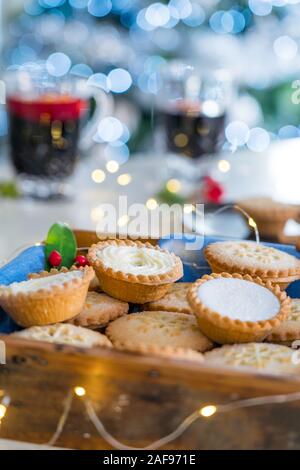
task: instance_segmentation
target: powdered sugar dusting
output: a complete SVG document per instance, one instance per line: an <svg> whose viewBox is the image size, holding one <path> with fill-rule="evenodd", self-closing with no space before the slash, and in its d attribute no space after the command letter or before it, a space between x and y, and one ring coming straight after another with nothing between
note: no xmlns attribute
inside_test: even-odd
<svg viewBox="0 0 300 470"><path fill-rule="evenodd" d="M67 272L39 278L32 279L25 281L11 284L8 288L12 294L32 292L42 289L49 289L53 286L60 286L69 281L82 278L83 274L82 270L74 271Z"/></svg>
<svg viewBox="0 0 300 470"><path fill-rule="evenodd" d="M238 319L242 321L261 321L269 319L277 315L280 309L280 303L276 296L271 291L264 287L249 281L231 278L218 278L206 282L201 285L198 290L198 296L201 302L207 307L223 316L229 317L231 319Z"/></svg>

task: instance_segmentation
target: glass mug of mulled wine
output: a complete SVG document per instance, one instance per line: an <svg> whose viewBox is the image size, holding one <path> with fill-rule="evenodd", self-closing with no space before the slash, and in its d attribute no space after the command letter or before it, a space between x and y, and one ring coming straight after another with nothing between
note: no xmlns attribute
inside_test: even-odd
<svg viewBox="0 0 300 470"><path fill-rule="evenodd" d="M160 121L164 130L164 137L167 150L171 153L186 157L195 161L204 155L217 153L221 148L224 141L224 134L227 111L231 100L231 80L227 70L217 69L203 71L198 67L175 61L171 61L163 66L160 71L159 87L157 105Z"/></svg>
<svg viewBox="0 0 300 470"><path fill-rule="evenodd" d="M69 195L69 179L73 173L80 153L84 153L94 144L93 137L96 133L98 124L102 118L112 112L112 98L101 89L89 85L87 79L70 75L61 78L50 75L44 64L27 64L18 69L8 71L6 76L7 106L9 121L9 134L10 154L17 176L17 183L22 194L40 198L48 198Z"/></svg>

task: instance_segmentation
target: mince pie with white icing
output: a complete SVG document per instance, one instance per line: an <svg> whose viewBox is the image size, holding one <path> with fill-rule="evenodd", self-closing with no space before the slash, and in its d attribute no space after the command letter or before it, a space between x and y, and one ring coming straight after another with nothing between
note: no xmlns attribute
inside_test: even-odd
<svg viewBox="0 0 300 470"><path fill-rule="evenodd" d="M93 245L88 252L88 260L95 270L97 276L102 290L113 297L127 302L138 303L143 303L153 301L159 299L165 295L171 285L183 276L183 267L180 258L174 254L160 248L149 243L135 242L128 240L107 240Z"/></svg>
<svg viewBox="0 0 300 470"><path fill-rule="evenodd" d="M252 278L248 275L244 276L237 274L222 273L218 274L207 275L193 284L188 294L188 300L196 316L200 329L208 337L219 344L230 343L243 343L255 341L261 341L277 326L285 319L290 310L290 300L280 288L269 283L264 284L259 278Z"/></svg>
<svg viewBox="0 0 300 470"><path fill-rule="evenodd" d="M60 322L65 321L79 314L83 308L90 282L94 275L94 270L90 267L68 270L63 267L60 271L53 269L49 272L44 271L37 274L31 274L29 279L25 281L13 283L7 286L0 286L0 305L13 319L18 324L25 327L40 325L47 325Z"/></svg>

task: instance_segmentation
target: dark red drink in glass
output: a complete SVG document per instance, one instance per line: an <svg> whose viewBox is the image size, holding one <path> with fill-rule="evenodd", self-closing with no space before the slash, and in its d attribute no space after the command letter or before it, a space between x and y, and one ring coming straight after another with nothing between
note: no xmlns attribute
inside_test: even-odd
<svg viewBox="0 0 300 470"><path fill-rule="evenodd" d="M93 138L97 131L100 121L112 112L113 104L106 93L98 87L92 86L87 78L76 76L69 73L61 75L60 69L53 69L43 62L25 64L16 68L10 68L6 74L7 107L9 119L9 147L11 159L16 173L16 180L21 194L44 199L59 196L71 195L72 191L69 179L73 172L80 153L88 153L94 144ZM89 112L93 101L93 113Z"/></svg>
<svg viewBox="0 0 300 470"><path fill-rule="evenodd" d="M191 158L196 159L205 154L212 154L218 152L224 141L224 132L226 117L224 110L216 115L206 114L200 103L191 103L180 101L176 105L170 106L162 112L168 150Z"/></svg>
<svg viewBox="0 0 300 470"><path fill-rule="evenodd" d="M47 94L31 100L25 100L18 96L9 96L7 100L7 106L9 114L10 128L9 136L10 140L11 157L17 173L25 175L56 180L61 180L71 175L78 157L78 149L80 122L82 117L86 114L88 107L88 102L80 98L69 95L55 95Z"/></svg>

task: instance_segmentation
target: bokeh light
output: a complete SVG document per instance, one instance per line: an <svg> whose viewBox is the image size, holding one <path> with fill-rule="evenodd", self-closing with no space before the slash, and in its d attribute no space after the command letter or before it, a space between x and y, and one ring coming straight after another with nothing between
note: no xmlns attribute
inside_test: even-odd
<svg viewBox="0 0 300 470"><path fill-rule="evenodd" d="M155 27L159 27L163 26L167 24L170 18L170 13L169 9L166 5L157 2L152 4L147 7L145 14L145 20L151 25Z"/></svg>
<svg viewBox="0 0 300 470"><path fill-rule="evenodd" d="M122 186L125 186L131 183L132 179L131 175L129 173L126 173L119 175L117 179L118 184Z"/></svg>
<svg viewBox="0 0 300 470"><path fill-rule="evenodd" d="M148 210L154 210L158 207L158 203L157 203L156 199L152 198L149 198L146 202L146 206Z"/></svg>
<svg viewBox="0 0 300 470"><path fill-rule="evenodd" d="M47 60L46 63L47 70L49 74L56 77L60 77L66 75L68 72L71 66L71 60L66 54L59 52L50 55Z"/></svg>
<svg viewBox="0 0 300 470"><path fill-rule="evenodd" d="M146 16L147 8L144 8L139 11L136 18L136 25L141 29L145 31L151 31L155 29L155 26L152 25L147 21Z"/></svg>
<svg viewBox="0 0 300 470"><path fill-rule="evenodd" d="M205 11L201 5L195 2L194 2L190 5L192 5L192 9L190 14L186 17L182 19L183 23L185 23L187 26L194 27L200 26L205 20L206 16Z"/></svg>
<svg viewBox="0 0 300 470"><path fill-rule="evenodd" d="M169 5L169 6L174 8L174 10L176 10L180 19L184 19L190 16L192 12L192 5L190 1L188 0L170 0Z"/></svg>
<svg viewBox="0 0 300 470"><path fill-rule="evenodd" d="M281 127L278 132L278 137L281 139L295 138L300 137L300 129L295 126L291 125L288 125Z"/></svg>
<svg viewBox="0 0 300 470"><path fill-rule="evenodd" d="M272 4L271 0L249 0L249 7L250 9L255 15L260 16L265 16L270 14L272 10Z"/></svg>
<svg viewBox="0 0 300 470"><path fill-rule="evenodd" d="M109 89L115 93L122 93L126 91L131 87L132 83L132 79L130 73L126 70L121 68L117 68L115 69L114 69L108 74L107 79L107 85Z"/></svg>
<svg viewBox="0 0 300 470"><path fill-rule="evenodd" d="M109 14L112 8L112 4L111 0L89 0L88 5L88 12L92 15L98 17L103 17Z"/></svg>
<svg viewBox="0 0 300 470"><path fill-rule="evenodd" d="M215 12L211 15L211 16L209 20L209 24L212 30L217 33L223 33L225 32L224 27L222 23L222 20L223 16L226 12L222 10L220 10Z"/></svg>
<svg viewBox="0 0 300 470"><path fill-rule="evenodd" d="M100 138L102 141L107 142L111 142L116 141L122 136L123 130L123 126L120 120L112 116L108 117L106 117L101 120L98 126L98 134Z"/></svg>
<svg viewBox="0 0 300 470"><path fill-rule="evenodd" d="M104 153L106 161L110 161L111 160L115 161L120 165L121 165L127 162L130 154L128 146L121 141L117 140L119 141L112 142L106 145L105 150L104 148Z"/></svg>
<svg viewBox="0 0 300 470"><path fill-rule="evenodd" d="M107 78L107 77L105 74L101 73L96 73L94 74L93 74L88 78L87 83L88 86L94 86L103 89L104 91L108 91Z"/></svg>
<svg viewBox="0 0 300 470"><path fill-rule="evenodd" d="M88 65L84 64L77 64L73 66L70 71L71 74L74 75L81 77L85 77L85 78L89 77L93 74L93 70Z"/></svg>
<svg viewBox="0 0 300 470"><path fill-rule="evenodd" d="M100 169L96 169L92 172L91 176L92 180L96 183L101 183L105 180L106 176L104 171Z"/></svg>
<svg viewBox="0 0 300 470"><path fill-rule="evenodd" d="M169 180L168 180L166 184L166 187L168 191L172 193L176 193L180 191L182 186L180 181L177 179L173 178Z"/></svg>
<svg viewBox="0 0 300 470"><path fill-rule="evenodd" d="M227 139L232 145L236 146L240 146L244 145L248 141L249 135L249 128L245 122L241 121L234 121L230 123L229 123L225 130L225 134Z"/></svg>
<svg viewBox="0 0 300 470"><path fill-rule="evenodd" d="M210 26L214 32L221 34L229 33L233 34L237 34L243 31L246 25L246 20L244 14L236 10L233 9L228 11L220 10L213 13L209 20Z"/></svg>
<svg viewBox="0 0 300 470"><path fill-rule="evenodd" d="M247 141L247 147L251 150L255 152L261 152L265 151L268 147L270 143L270 138L269 134L265 129L258 127L254 128L252 128L249 133L249 137Z"/></svg>
<svg viewBox="0 0 300 470"><path fill-rule="evenodd" d="M24 11L28 14L34 16L40 15L43 11L43 9L39 3L34 0L25 0L24 5Z"/></svg>
<svg viewBox="0 0 300 470"><path fill-rule="evenodd" d="M298 52L298 46L296 41L292 38L288 36L280 36L275 40L273 45L274 51L277 56L278 57L283 60L291 60L295 58Z"/></svg>
<svg viewBox="0 0 300 470"><path fill-rule="evenodd" d="M108 172L112 173L116 173L119 169L119 163L115 160L109 160L106 164L106 168Z"/></svg>
<svg viewBox="0 0 300 470"><path fill-rule="evenodd" d="M230 161L228 161L224 159L220 160L219 160L218 164L218 168L222 173L226 173L230 170L231 166L229 162Z"/></svg>

